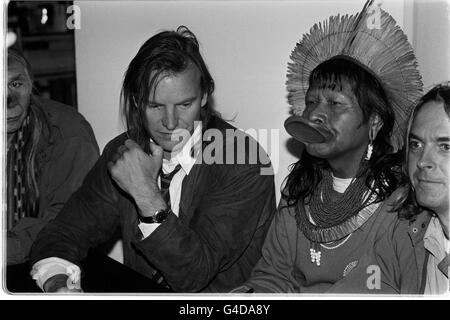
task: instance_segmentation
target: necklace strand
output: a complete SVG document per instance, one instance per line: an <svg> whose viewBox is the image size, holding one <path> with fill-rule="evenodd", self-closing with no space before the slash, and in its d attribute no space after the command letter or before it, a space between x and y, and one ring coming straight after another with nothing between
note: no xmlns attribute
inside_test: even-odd
<svg viewBox="0 0 450 320"><path fill-rule="evenodd" d="M365 184L366 175L353 180L344 193L337 195L333 188L333 183L331 173L328 171L324 171L323 176L316 190L308 200L311 215L315 223L321 227L331 227L339 224L361 211L367 204L367 198L364 202L364 197L367 191L369 190Z"/></svg>
<svg viewBox="0 0 450 320"><path fill-rule="evenodd" d="M349 238L350 238L353 233L349 233L351 234L347 235L345 239L338 244L334 246L327 246L324 244L320 243L320 246L326 249L331 250L336 249L346 243Z"/></svg>

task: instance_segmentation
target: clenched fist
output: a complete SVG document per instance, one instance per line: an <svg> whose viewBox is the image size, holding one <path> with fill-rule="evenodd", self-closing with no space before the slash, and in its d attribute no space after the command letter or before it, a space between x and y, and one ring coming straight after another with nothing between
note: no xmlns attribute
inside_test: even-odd
<svg viewBox="0 0 450 320"><path fill-rule="evenodd" d="M113 161L109 161L107 165L112 178L118 185L123 190L132 196L136 202L143 216L153 215L157 210L165 209L167 206L161 194L157 183L158 175L162 165L163 149L150 141L150 154L146 154L138 144L130 138L117 149L117 153L113 157Z"/></svg>

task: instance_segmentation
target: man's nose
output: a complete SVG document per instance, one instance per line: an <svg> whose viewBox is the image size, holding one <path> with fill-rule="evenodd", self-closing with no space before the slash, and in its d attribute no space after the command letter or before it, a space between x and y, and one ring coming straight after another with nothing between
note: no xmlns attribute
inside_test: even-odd
<svg viewBox="0 0 450 320"><path fill-rule="evenodd" d="M175 106L166 106L163 121L163 125L169 130L173 130L177 128L178 122L177 112Z"/></svg>
<svg viewBox="0 0 450 320"><path fill-rule="evenodd" d="M15 97L13 93L8 89L7 98L7 108L10 109L14 107L15 105L16 98Z"/></svg>
<svg viewBox="0 0 450 320"><path fill-rule="evenodd" d="M431 148L424 148L417 162L417 167L420 169L427 169L425 168L432 169L435 165L435 163L433 154L432 150L429 149Z"/></svg>

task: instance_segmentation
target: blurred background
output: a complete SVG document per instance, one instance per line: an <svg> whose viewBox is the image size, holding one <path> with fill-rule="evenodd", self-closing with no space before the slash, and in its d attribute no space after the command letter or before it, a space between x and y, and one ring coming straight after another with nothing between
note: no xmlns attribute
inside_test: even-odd
<svg viewBox="0 0 450 320"><path fill-rule="evenodd" d="M73 5L73 1L11 1L8 6L8 30L14 32L17 37L15 45L22 50L32 66L35 78L35 86L41 95L59 101L77 108L76 68L75 55L74 30L66 27L67 14L67 8Z"/></svg>

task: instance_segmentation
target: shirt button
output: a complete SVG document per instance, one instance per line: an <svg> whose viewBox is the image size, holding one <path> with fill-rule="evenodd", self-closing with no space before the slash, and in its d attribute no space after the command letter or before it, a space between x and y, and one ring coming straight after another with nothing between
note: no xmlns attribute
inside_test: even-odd
<svg viewBox="0 0 450 320"><path fill-rule="evenodd" d="M424 223L422 223L422 228L425 228L426 226L426 224Z"/></svg>
<svg viewBox="0 0 450 320"><path fill-rule="evenodd" d="M418 229L414 227L412 230L413 233L417 233L418 231Z"/></svg>

